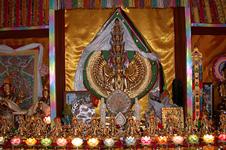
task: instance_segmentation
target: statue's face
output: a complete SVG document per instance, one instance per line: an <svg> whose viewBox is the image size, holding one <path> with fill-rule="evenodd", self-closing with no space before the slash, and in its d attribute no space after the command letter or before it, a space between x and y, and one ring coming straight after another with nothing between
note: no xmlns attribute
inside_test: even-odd
<svg viewBox="0 0 226 150"><path fill-rule="evenodd" d="M116 47L116 51L119 52L121 48L120 45L117 45Z"/></svg>
<svg viewBox="0 0 226 150"><path fill-rule="evenodd" d="M47 89L44 89L43 92L43 97L47 99L49 95L49 93Z"/></svg>
<svg viewBox="0 0 226 150"><path fill-rule="evenodd" d="M5 83L3 89L5 94L8 95L10 95L11 91L10 93L10 84L7 83L6 85Z"/></svg>
<svg viewBox="0 0 226 150"><path fill-rule="evenodd" d="M117 34L115 39L118 41L120 40L120 36L118 35Z"/></svg>

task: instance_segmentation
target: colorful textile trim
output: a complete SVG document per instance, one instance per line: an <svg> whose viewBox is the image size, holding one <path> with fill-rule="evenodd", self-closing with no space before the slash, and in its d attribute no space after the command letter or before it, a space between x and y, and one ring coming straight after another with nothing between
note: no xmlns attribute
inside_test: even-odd
<svg viewBox="0 0 226 150"><path fill-rule="evenodd" d="M223 0L192 0L191 6L192 22L195 23L203 23L220 24L226 24L226 2Z"/></svg>
<svg viewBox="0 0 226 150"><path fill-rule="evenodd" d="M11 27L21 27L28 26L26 27L35 26L39 26L48 25L48 20L49 16L48 12L49 8L49 1L47 0L10 0L12 1L5 0L1 0L0 3L0 28Z"/></svg>
<svg viewBox="0 0 226 150"><path fill-rule="evenodd" d="M127 8L144 8L149 7L154 8L158 8L177 7L185 7L186 5L186 1L188 0L57 0L56 3L57 10L58 9L63 9L82 8L114 8L118 7Z"/></svg>

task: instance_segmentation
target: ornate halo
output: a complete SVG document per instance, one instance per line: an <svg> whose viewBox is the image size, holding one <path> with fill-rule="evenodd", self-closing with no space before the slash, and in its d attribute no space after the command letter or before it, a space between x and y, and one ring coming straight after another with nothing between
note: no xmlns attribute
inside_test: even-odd
<svg viewBox="0 0 226 150"><path fill-rule="evenodd" d="M106 102L107 107L111 112L112 113L116 114L120 112L123 113L127 112L127 111L130 107L131 106L131 102L129 96L127 94L120 90L115 90L108 98Z"/></svg>

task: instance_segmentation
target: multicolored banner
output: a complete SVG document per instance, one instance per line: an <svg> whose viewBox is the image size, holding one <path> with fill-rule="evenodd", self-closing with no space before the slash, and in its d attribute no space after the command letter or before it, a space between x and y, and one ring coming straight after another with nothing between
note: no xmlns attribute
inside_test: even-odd
<svg viewBox="0 0 226 150"><path fill-rule="evenodd" d="M22 27L39 26L48 25L49 19L48 21L49 15L49 0L2 0L0 2L0 28L13 27Z"/></svg>
<svg viewBox="0 0 226 150"><path fill-rule="evenodd" d="M224 0L192 0L191 7L192 18L192 22L197 23L201 23L218 24L226 24L226 1Z"/></svg>

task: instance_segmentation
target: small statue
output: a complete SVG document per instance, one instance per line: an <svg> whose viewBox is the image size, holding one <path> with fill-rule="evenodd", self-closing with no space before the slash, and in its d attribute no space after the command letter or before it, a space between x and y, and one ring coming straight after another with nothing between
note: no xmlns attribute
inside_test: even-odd
<svg viewBox="0 0 226 150"><path fill-rule="evenodd" d="M107 138L111 137L110 134L110 128L105 126L103 129L103 134L102 135L103 137L107 137Z"/></svg>
<svg viewBox="0 0 226 150"><path fill-rule="evenodd" d="M50 132L53 137L56 138L60 136L61 133L62 135L62 131L63 131L60 118L55 118L54 121L55 125L52 129L51 132Z"/></svg>
<svg viewBox="0 0 226 150"><path fill-rule="evenodd" d="M126 130L126 135L129 136L139 136L139 129L136 124L132 116L128 119L128 122Z"/></svg>
<svg viewBox="0 0 226 150"><path fill-rule="evenodd" d="M221 112L220 117L220 128L221 132L225 133L226 131L226 113L225 112Z"/></svg>
<svg viewBox="0 0 226 150"><path fill-rule="evenodd" d="M0 130L1 128L0 132L1 134L0 135L7 136L8 136L13 126L12 122L11 122L5 118L1 118L0 123L1 125Z"/></svg>
<svg viewBox="0 0 226 150"><path fill-rule="evenodd" d="M18 131L20 136L24 136L26 129L26 124L25 120L23 116L19 116L18 119L18 125L19 123Z"/></svg>
<svg viewBox="0 0 226 150"><path fill-rule="evenodd" d="M72 118L72 122L71 127L73 135L78 137L81 136L82 136L82 123L78 122L77 118L74 116Z"/></svg>
<svg viewBox="0 0 226 150"><path fill-rule="evenodd" d="M150 135L154 136L155 134L156 129L157 127L155 117L154 111L151 111L149 121L149 131L148 131Z"/></svg>
<svg viewBox="0 0 226 150"><path fill-rule="evenodd" d="M99 120L98 119L94 117L93 119L92 117L90 128L89 127L88 131L89 134L87 134L94 137L98 137L100 135L99 132L100 127L99 124Z"/></svg>
<svg viewBox="0 0 226 150"><path fill-rule="evenodd" d="M211 129L211 125L207 115L204 113L202 118L201 121L201 130L203 134L205 134L209 133Z"/></svg>
<svg viewBox="0 0 226 150"><path fill-rule="evenodd" d="M114 137L119 134L117 134L118 132L116 125L115 118L116 117L111 117L110 120L110 136L113 137Z"/></svg>

